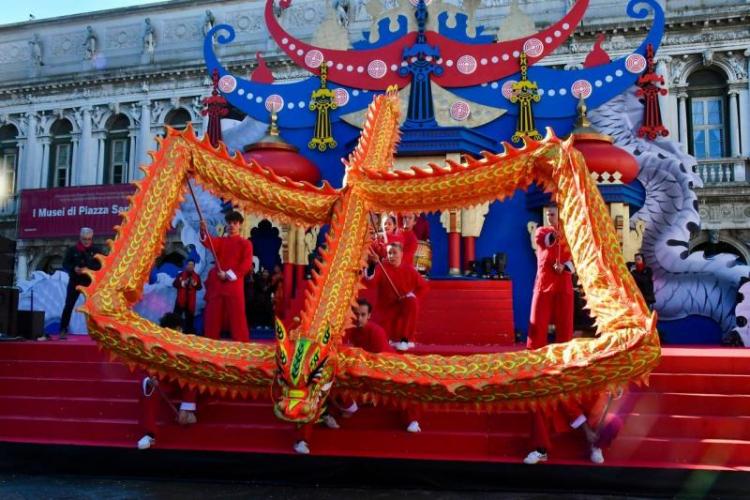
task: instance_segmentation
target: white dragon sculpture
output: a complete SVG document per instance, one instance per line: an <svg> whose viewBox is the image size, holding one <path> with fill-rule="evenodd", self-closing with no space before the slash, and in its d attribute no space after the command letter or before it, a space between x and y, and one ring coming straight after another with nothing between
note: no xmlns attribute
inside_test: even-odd
<svg viewBox="0 0 750 500"><path fill-rule="evenodd" d="M631 225L642 219L646 224L642 250L654 273L655 292L657 301L655 306L661 319L674 320L693 315L707 316L717 322L726 337L736 325L737 292L742 278L750 276L750 266L742 265L732 254L720 254L707 258L702 251L689 253L690 234L700 229L700 219L697 209L697 197L693 188L702 186L702 181L696 172L697 160L680 149L680 145L673 140L650 141L637 137L636 133L643 115L643 106L635 95L634 87L591 112L589 117L596 128L614 137L616 144L634 155L640 166L638 178L646 190L645 204L631 219Z"/></svg>

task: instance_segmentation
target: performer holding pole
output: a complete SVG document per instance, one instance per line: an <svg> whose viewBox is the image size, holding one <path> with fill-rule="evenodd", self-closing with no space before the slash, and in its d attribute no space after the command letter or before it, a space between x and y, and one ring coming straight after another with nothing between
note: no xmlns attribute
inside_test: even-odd
<svg viewBox="0 0 750 500"><path fill-rule="evenodd" d="M244 218L238 211L231 211L225 215L227 226L225 237L220 238L211 236L208 232L206 223L199 208L191 186L187 183L197 208L200 220L200 235L202 243L213 252L216 265L209 273L206 283L206 306L204 314L204 335L209 338L219 339L222 330L229 330L234 341L249 341L249 332L245 315L241 313L245 308L244 291L244 277L252 270L253 250L251 242L239 234Z"/></svg>
<svg viewBox="0 0 750 500"><path fill-rule="evenodd" d="M555 325L555 342L567 342L573 338L573 289L572 280L573 266L570 250L559 228L558 209L554 205L544 209L548 224L537 229L534 236L537 248L537 273L534 287L527 341L527 349L537 349L548 345L548 330L551 319ZM578 405L574 403L568 403L547 411L537 409L529 412L532 420L531 441L533 449L523 461L527 464L535 464L546 461L548 451L551 446L550 430L560 432L570 427L578 428L585 420Z"/></svg>
<svg viewBox="0 0 750 500"><path fill-rule="evenodd" d="M428 288L428 284L413 266L402 264L403 250L400 243L390 243L387 248L388 256L387 262L381 262L370 280L368 287L375 289L377 293L378 321L386 330L396 349L404 351L414 346L413 340L416 330L416 324L418 313L418 299Z"/></svg>
<svg viewBox="0 0 750 500"><path fill-rule="evenodd" d="M402 298L400 294L401 293L394 283L384 266L377 251L372 248L372 242L370 247L371 254L376 260L376 265L378 265L385 278L400 301ZM372 217L368 217L370 223L376 234L377 234L377 230L375 227Z"/></svg>
<svg viewBox="0 0 750 500"><path fill-rule="evenodd" d="M547 225L537 229L534 236L537 247L537 272L534 289L526 348L535 349L546 346L550 321L555 325L556 342L566 342L573 338L573 291L572 280L573 266L570 250L559 228L558 212L557 207L552 206L544 209L548 220Z"/></svg>

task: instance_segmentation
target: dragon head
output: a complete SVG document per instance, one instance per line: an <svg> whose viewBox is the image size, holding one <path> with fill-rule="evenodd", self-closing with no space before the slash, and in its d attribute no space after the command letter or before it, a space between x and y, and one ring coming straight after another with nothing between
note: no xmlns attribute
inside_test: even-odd
<svg viewBox="0 0 750 500"><path fill-rule="evenodd" d="M282 323L277 318L275 326L275 334L277 343L276 354L277 369L273 384L272 394L275 414L280 419L297 423L315 422L325 409L325 402L334 380L335 372L335 364L329 356L332 338L329 325L314 338L298 335L293 340L287 333Z"/></svg>

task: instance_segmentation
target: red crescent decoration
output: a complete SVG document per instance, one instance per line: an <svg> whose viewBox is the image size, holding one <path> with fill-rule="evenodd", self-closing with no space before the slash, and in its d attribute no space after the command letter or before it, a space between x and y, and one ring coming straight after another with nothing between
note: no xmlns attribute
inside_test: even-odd
<svg viewBox="0 0 750 500"><path fill-rule="evenodd" d="M428 44L440 47L442 57L438 62L444 68L444 74L436 79L444 87L465 87L501 79L519 71L518 57L528 39L535 39L543 44L541 52L535 57L528 56L529 66L550 54L570 36L580 22L588 7L590 0L578 0L571 10L559 21L548 28L533 35L500 43L480 44L469 44L455 41L432 31L426 33ZM371 90L384 90L391 85L405 86L412 80L408 77L400 77L397 72L402 62L402 50L416 42L416 32L411 32L400 39L377 49L344 51L321 48L305 43L286 32L277 21L272 8L273 0L266 0L265 19L269 32L279 46L296 64L312 73L319 74L319 69L306 66L305 55L312 50L320 51L329 66L327 79L340 85ZM387 72L380 78L372 77L367 67L374 61L383 61ZM471 56L462 60L473 58L474 65L459 65L458 60L465 56Z"/></svg>

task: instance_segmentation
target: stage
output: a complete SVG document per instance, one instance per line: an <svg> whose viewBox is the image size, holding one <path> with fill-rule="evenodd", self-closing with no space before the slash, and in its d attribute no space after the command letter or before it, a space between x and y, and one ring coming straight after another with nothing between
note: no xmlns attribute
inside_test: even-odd
<svg viewBox="0 0 750 500"><path fill-rule="evenodd" d="M661 364L651 376L649 388L633 389L624 403L624 427L611 449L605 452L606 467L750 471L750 350L729 348L665 347ZM68 341L32 342L5 342L0 345L0 441L12 443L132 448L144 432L139 425L138 394L142 372L133 373L121 363L110 361L87 336L74 336ZM352 419L341 419L339 431L318 427L309 444L315 457L349 457L462 462L519 463L528 451L529 424L526 412L510 411L497 415L458 411L426 412L421 420L422 434L409 434L401 429L397 411L379 407L363 407ZM206 396L199 402L199 424L188 428L173 423L165 405L156 449L274 454L291 454L294 435L292 426L275 418L269 400L233 401ZM558 437L550 454L550 464L594 467L587 459L582 437L570 434ZM494 352L517 348L521 346L464 346L462 352ZM417 352L448 351L450 346L421 345Z"/></svg>

